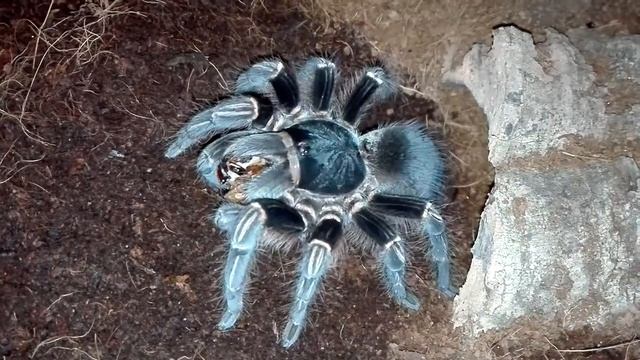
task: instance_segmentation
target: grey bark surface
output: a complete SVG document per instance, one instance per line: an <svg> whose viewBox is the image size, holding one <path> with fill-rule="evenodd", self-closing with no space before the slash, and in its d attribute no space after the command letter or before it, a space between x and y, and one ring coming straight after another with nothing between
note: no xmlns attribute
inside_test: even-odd
<svg viewBox="0 0 640 360"><path fill-rule="evenodd" d="M455 301L454 323L472 334L493 329L501 330L522 319L558 325L565 329L573 329L587 325L594 329L609 325L619 314L630 314L630 323L639 324L640 280L640 172L636 161L640 134L640 36L609 37L591 30L576 30L564 35L549 29L545 42L535 45L531 35L512 26L495 29L492 48L477 44L465 57L462 66L446 75L446 80L467 86L486 114L489 125L489 159L496 169L495 184L486 205L474 247L472 264L465 283Z"/></svg>

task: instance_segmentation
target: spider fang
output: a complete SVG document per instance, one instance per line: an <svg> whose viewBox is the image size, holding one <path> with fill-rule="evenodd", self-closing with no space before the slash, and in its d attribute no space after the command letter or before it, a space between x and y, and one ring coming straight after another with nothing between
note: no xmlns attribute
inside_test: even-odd
<svg viewBox="0 0 640 360"><path fill-rule="evenodd" d="M252 178L261 174L270 164L266 159L255 156L247 160L245 159L232 158L222 162L217 169L217 176L221 184L225 185L224 197L228 200L237 203L243 203L246 197L243 185Z"/></svg>

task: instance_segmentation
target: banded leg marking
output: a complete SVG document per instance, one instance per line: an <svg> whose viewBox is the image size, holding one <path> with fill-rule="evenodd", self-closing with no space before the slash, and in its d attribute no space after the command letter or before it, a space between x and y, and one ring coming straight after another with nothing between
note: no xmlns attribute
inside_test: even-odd
<svg viewBox="0 0 640 360"><path fill-rule="evenodd" d="M400 305L410 310L416 311L420 308L420 303L417 297L407 289L405 281L407 262L401 239L385 219L365 207L359 210L353 214L353 219L358 226L382 248L379 260L379 266L381 267L385 283L393 299Z"/></svg>
<svg viewBox="0 0 640 360"><path fill-rule="evenodd" d="M424 231L430 241L431 247L430 258L436 269L436 284L441 293L450 298L456 297L458 291L453 285L451 281L451 263L448 245L448 240L445 223L440 213L431 202L427 202L424 217Z"/></svg>
<svg viewBox="0 0 640 360"><path fill-rule="evenodd" d="M391 93L389 87L387 76L385 72L382 68L369 68L365 73L356 86L350 96L343 110L343 120L351 124L356 124L362 112L376 92L380 92L380 97L384 98Z"/></svg>
<svg viewBox="0 0 640 360"><path fill-rule="evenodd" d="M247 286L249 274L255 259L255 252L266 227L272 227L287 232L301 232L304 228L304 222L298 212L294 209L277 200L267 199L261 199L248 205L243 212L230 240L230 249L225 266L223 277L223 296L225 303L225 310L217 328L224 331L233 327L241 314L243 306L243 297ZM217 219L218 222L232 222L227 219Z"/></svg>
<svg viewBox="0 0 640 360"><path fill-rule="evenodd" d="M311 93L312 106L317 111L323 112L328 111L331 103L335 82L335 77L336 69L334 64L325 59L319 59L315 65L315 69L312 92Z"/></svg>
<svg viewBox="0 0 640 360"><path fill-rule="evenodd" d="M256 247L259 239L262 235L264 227L265 214L259 204L251 204L243 214L230 240L230 250L227 259L224 271L223 286L223 295L226 307L222 317L218 324L218 328L223 331L227 330L233 327L237 321L242 311L243 305L243 297L248 280L248 275L254 260Z"/></svg>
<svg viewBox="0 0 640 360"><path fill-rule="evenodd" d="M457 294L457 291L451 282L451 264L448 246L448 240L445 223L440 213L434 204L419 197L387 194L376 194L372 198L368 205L377 212L383 213L393 216L405 218L423 218L423 231L425 235L429 240L430 244L429 258L434 266L436 275L436 287L446 296L452 298Z"/></svg>
<svg viewBox="0 0 640 360"><path fill-rule="evenodd" d="M177 134L176 138L165 152L165 157L170 158L174 158L179 155L192 146L215 135L234 130L244 129L250 127L253 121L264 115L264 109L254 97L247 95L242 96L236 96L221 102L212 108L203 111L195 115ZM261 109L263 112L261 116Z"/></svg>
<svg viewBox="0 0 640 360"><path fill-rule="evenodd" d="M342 225L340 221L333 218L324 218L318 225L312 234L310 242L306 245L305 252L300 268L300 275L297 281L293 302L290 311L288 321L283 333L282 345L286 348L291 347L297 340L303 328L311 305L318 290L318 288L332 261L331 251L334 246L342 235Z"/></svg>

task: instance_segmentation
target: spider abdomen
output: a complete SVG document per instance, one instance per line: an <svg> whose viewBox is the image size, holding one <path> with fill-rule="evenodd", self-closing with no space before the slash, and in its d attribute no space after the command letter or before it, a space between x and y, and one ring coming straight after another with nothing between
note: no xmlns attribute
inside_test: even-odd
<svg viewBox="0 0 640 360"><path fill-rule="evenodd" d="M299 188L321 194L346 194L356 189L364 180L366 173L365 163L360 154L357 140L354 134L346 128L334 122L322 120L308 120L290 127L285 130L291 137L297 148L297 154L300 166L300 178L298 184Z"/></svg>

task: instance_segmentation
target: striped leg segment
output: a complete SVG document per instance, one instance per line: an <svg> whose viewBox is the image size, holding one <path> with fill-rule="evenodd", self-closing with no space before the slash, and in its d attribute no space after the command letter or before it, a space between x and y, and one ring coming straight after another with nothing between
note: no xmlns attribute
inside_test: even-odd
<svg viewBox="0 0 640 360"><path fill-rule="evenodd" d="M294 297L289 316L288 322L284 330L282 342L283 347L288 348L292 346L297 340L302 330L311 304L312 304L321 282L332 261L331 251L334 246L342 235L342 225L340 221L332 217L321 220L312 234L309 243L306 245L304 257L300 269L300 275L297 281Z"/></svg>
<svg viewBox="0 0 640 360"><path fill-rule="evenodd" d="M447 297L454 297L457 293L457 291L451 282L451 264L448 246L448 240L444 220L434 204L419 197L387 194L375 194L367 205L377 212L393 216L405 218L419 218L423 219L423 231L429 240L431 249L428 253L431 261L435 267L436 277L436 284L439 290Z"/></svg>
<svg viewBox="0 0 640 360"><path fill-rule="evenodd" d="M224 271L224 277L223 294L226 307L218 326L219 330L228 330L234 326L241 313L243 305L243 297L248 280L248 274L253 263L256 249L259 239L262 235L264 228L265 215L263 209L257 204L251 204L243 214L230 240L230 249Z"/></svg>
<svg viewBox="0 0 640 360"><path fill-rule="evenodd" d="M385 282L392 298L400 305L410 310L417 311L420 307L420 303L416 296L406 288L405 278L407 263L401 239L385 219L370 210L366 208L362 208L353 214L353 218L358 227L376 242L382 249L379 260Z"/></svg>
<svg viewBox="0 0 640 360"><path fill-rule="evenodd" d="M298 213L292 208L276 200L262 199L248 205L240 214L240 219L237 223L230 240L230 249L224 269L223 280L223 296L225 303L225 310L217 327L224 331L233 327L241 314L243 306L243 297L247 286L249 274L255 259L255 252L266 227L272 227L291 232L301 232L304 228L304 222ZM230 223L228 219L216 219L220 221Z"/></svg>
<svg viewBox="0 0 640 360"><path fill-rule="evenodd" d="M314 111L325 112L329 110L335 85L336 71L335 65L331 62L322 58L313 58L304 66L312 68L313 76L312 87L310 97Z"/></svg>
<svg viewBox="0 0 640 360"><path fill-rule="evenodd" d="M281 63L282 66L280 66L276 75L270 80L280 104L289 112L295 109L299 103L299 88L295 77L289 69Z"/></svg>
<svg viewBox="0 0 640 360"><path fill-rule="evenodd" d="M364 75L357 84L350 96L343 110L343 120L349 123L353 124L357 123L363 111L370 103L374 95L380 99L384 99L391 95L393 91L391 83L385 71L381 68L371 68L366 70Z"/></svg>
<svg viewBox="0 0 640 360"><path fill-rule="evenodd" d="M298 83L292 71L281 60L267 60L255 64L239 76L236 83L236 91L240 93L250 94L255 93L270 97L275 96L285 112L292 112L299 104L300 99Z"/></svg>
<svg viewBox="0 0 640 360"><path fill-rule="evenodd" d="M267 118L271 117L272 113L268 106L264 105L263 101L251 96L236 96L221 102L214 107L203 111L195 115L177 134L176 138L165 152L166 158L174 158L179 155L192 146L215 135L230 131L249 128L254 121L261 122L263 118Z"/></svg>
<svg viewBox="0 0 640 360"><path fill-rule="evenodd" d="M432 262L436 268L436 283L439 290L447 297L452 298L456 296L458 291L452 284L451 279L451 263L448 245L448 240L445 223L440 213L431 202L427 202L424 217L424 231L430 241L431 245L430 257Z"/></svg>

